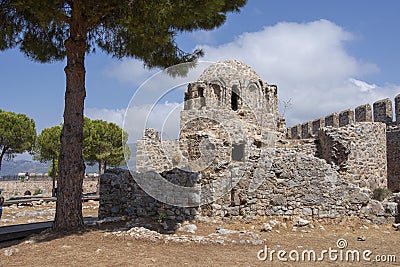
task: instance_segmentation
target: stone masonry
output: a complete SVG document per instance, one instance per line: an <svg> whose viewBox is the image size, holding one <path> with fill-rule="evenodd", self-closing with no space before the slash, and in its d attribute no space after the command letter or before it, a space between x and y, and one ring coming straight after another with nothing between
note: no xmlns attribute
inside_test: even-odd
<svg viewBox="0 0 400 267"><path fill-rule="evenodd" d="M366 105L332 114L324 118L286 128L284 118L278 114L277 101L277 86L269 84L261 79L254 70L239 61L229 60L214 64L206 69L197 81L189 84L185 93L184 109L181 113L180 140L161 140L156 129L146 129L142 139L137 142L137 173L119 169L107 171L100 179L100 218L119 216L162 218L178 221L207 218L222 220L254 220L269 216L298 216L317 219L328 218L333 219L355 216L365 221L377 223L393 222L398 216L398 203L392 198L386 198L381 202L372 198L374 190L388 187L394 191L399 190L400 155L399 118L399 95L395 100L396 122L391 121L391 100L380 101L373 105L373 122L371 106ZM183 188L185 192L177 195L174 188ZM184 207L170 204L174 202L184 203Z"/></svg>
<svg viewBox="0 0 400 267"><path fill-rule="evenodd" d="M373 108L368 104L358 106L354 111L349 109L341 112L338 116L334 113L322 119L317 119L312 122L312 136L306 136L301 132L303 124L296 125L288 129L287 132L296 132L297 136L290 136L288 133L287 137L292 140L300 138L310 138L319 144L315 155L324 159L333 164L340 166L340 172L345 175L356 184L361 187L366 187L373 190L377 188L387 188L393 192L400 192L400 94L394 98L395 106L393 115L392 101L389 98L377 101L373 104ZM325 127L321 126L320 121L325 121Z"/></svg>
<svg viewBox="0 0 400 267"><path fill-rule="evenodd" d="M41 196L50 197L52 194L52 181L50 177L46 179L36 180L31 180L23 182L19 180L7 181L0 181L0 188L3 190L2 195L7 199L14 197L20 197L25 195L23 194L27 191L31 192L32 196L36 192L41 192ZM96 192L97 187L98 183L98 179L83 179L83 193L89 193Z"/></svg>

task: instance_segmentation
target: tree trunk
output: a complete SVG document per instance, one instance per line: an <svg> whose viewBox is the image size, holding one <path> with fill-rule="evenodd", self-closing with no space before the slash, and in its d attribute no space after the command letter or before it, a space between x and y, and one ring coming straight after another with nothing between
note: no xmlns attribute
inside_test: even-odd
<svg viewBox="0 0 400 267"><path fill-rule="evenodd" d="M64 123L61 135L61 149L59 159L59 174L57 194L56 213L53 229L62 232L75 230L83 227L82 202L82 192L83 180L85 169L82 153L83 142L84 102L86 96L85 85L85 69L84 65L86 49L86 28L81 19L78 6L74 6L73 21L70 26L70 35L65 43L67 60L67 64L65 68L66 78L65 106L64 111Z"/></svg>
<svg viewBox="0 0 400 267"><path fill-rule="evenodd" d="M2 152L0 154L0 170L1 172L2 162L2 161L6 152L8 148L3 148Z"/></svg>
<svg viewBox="0 0 400 267"><path fill-rule="evenodd" d="M102 175L103 171L103 162L104 161L100 160L98 162L99 167L99 171L97 180L96 191L96 195L99 195L100 193L100 176Z"/></svg>
<svg viewBox="0 0 400 267"><path fill-rule="evenodd" d="M100 177L103 172L103 162L104 161L100 160L98 162L98 174Z"/></svg>
<svg viewBox="0 0 400 267"><path fill-rule="evenodd" d="M55 186L56 175L55 164L55 158L53 158L52 161L52 168L51 172L52 182L52 197L56 197Z"/></svg>

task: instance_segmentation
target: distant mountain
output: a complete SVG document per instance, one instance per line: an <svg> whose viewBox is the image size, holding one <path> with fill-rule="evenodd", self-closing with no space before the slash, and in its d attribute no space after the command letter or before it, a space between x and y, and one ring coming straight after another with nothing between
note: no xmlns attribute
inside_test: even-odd
<svg viewBox="0 0 400 267"><path fill-rule="evenodd" d="M50 163L40 163L39 161L25 160L12 160L8 161L2 160L2 166L0 172L0 176L12 175L16 175L21 172L40 173L47 173L50 168ZM135 165L136 155L136 144L129 144L131 148L131 155L130 166ZM98 173L98 163L92 166L86 165L86 173ZM126 168L126 166L121 166L122 168Z"/></svg>
<svg viewBox="0 0 400 267"><path fill-rule="evenodd" d="M1 176L10 175L17 175L17 174L22 172L39 173L47 173L50 167L50 164L43 163L37 162L39 161L20 160L16 160L4 161L3 159L2 166L0 173Z"/></svg>

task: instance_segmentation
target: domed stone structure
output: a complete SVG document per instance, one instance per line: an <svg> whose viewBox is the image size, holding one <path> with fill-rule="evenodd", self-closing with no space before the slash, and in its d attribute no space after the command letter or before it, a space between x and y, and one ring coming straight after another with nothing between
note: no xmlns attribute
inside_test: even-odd
<svg viewBox="0 0 400 267"><path fill-rule="evenodd" d="M218 109L229 109L242 113L245 111L250 111L255 114L261 113L260 116L272 115L272 120L276 120L278 116L277 85L270 85L262 79L255 71L245 64L236 60L226 60L214 64L205 69L196 82L189 84L188 88L185 93L185 110Z"/></svg>
<svg viewBox="0 0 400 267"><path fill-rule="evenodd" d="M224 86L231 87L236 84L244 82L242 81L248 81L257 82L262 80L258 74L252 69L244 63L237 60L227 60L218 62L206 68L197 81L201 81L211 83L219 83Z"/></svg>

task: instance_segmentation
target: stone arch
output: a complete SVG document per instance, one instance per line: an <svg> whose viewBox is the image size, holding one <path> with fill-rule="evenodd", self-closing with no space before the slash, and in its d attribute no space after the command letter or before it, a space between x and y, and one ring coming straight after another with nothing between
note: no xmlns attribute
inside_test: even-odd
<svg viewBox="0 0 400 267"><path fill-rule="evenodd" d="M247 85L246 90L247 97L246 100L246 104L250 106L250 107L254 109L259 108L261 103L259 103L263 100L262 97L262 93L257 83L252 82Z"/></svg>
<svg viewBox="0 0 400 267"><path fill-rule="evenodd" d="M235 111L239 109L240 105L240 93L237 85L233 85L232 87L231 94L231 109Z"/></svg>

